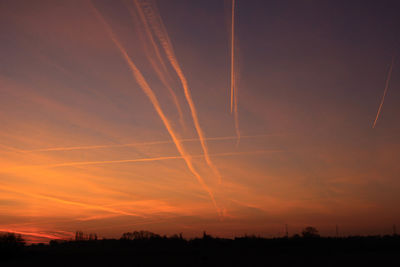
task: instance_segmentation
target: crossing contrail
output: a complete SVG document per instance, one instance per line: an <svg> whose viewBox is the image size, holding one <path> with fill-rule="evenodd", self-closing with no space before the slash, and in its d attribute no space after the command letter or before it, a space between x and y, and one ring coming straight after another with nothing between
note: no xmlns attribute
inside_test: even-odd
<svg viewBox="0 0 400 267"><path fill-rule="evenodd" d="M386 81L384 91L383 96L378 109L375 120L374 121L372 128L375 128L376 124L378 119L384 102L385 96L386 96L389 85L390 80L392 72L394 60L395 57L393 56L389 70Z"/></svg>
<svg viewBox="0 0 400 267"><path fill-rule="evenodd" d="M140 4L138 0L133 0L138 10L144 14L144 20L148 21L144 24L148 31L153 32L159 41L161 46L165 53L167 58L178 76L182 86L184 90L184 94L187 102L189 106L194 124L203 150L205 159L208 165L217 177L220 183L222 179L220 173L209 157L208 149L205 141L205 137L202 129L199 122L196 108L195 107L188 84L187 80L179 64L177 59L170 39L160 16L156 10L155 12L155 6L147 2L142 1Z"/></svg>
<svg viewBox="0 0 400 267"><path fill-rule="evenodd" d="M125 49L120 43L115 36L110 27L96 8L92 5L94 11L99 20L101 21L104 26L106 31L115 45L121 53L126 62L130 68L133 76L151 102L156 111L163 123L171 137L177 149L184 160L188 168L191 172L196 178L205 191L209 194L211 200L218 213L221 214L216 202L213 194L209 187L208 187L199 173L195 169L192 163L191 156L187 153L179 140L168 119L164 113L155 94L154 93L140 71L134 63L130 58Z"/></svg>
<svg viewBox="0 0 400 267"><path fill-rule="evenodd" d="M129 159L119 160L91 161L71 162L57 163L53 164L39 165L30 165L13 167L13 169L24 168L49 168L68 167L88 165L102 165L107 164L128 163L143 162L162 161L167 160L186 159L181 155L179 156L170 156L147 158ZM233 156L244 155L257 154L268 153L283 152L283 150L256 150L254 151L233 152L229 152L210 154L213 156L219 157L226 156ZM192 155L191 158L197 158L204 157L204 154L198 154L196 155Z"/></svg>
<svg viewBox="0 0 400 267"><path fill-rule="evenodd" d="M142 146L151 145L168 144L173 143L173 140L166 140L162 141L158 141L142 142L134 143L120 144L98 145L75 146L65 147L54 147L42 148L30 150L19 150L19 152L24 153L42 152L63 151L86 150L122 147L129 147ZM216 141L233 140L237 139L237 136L224 136L220 137L208 137L204 140L211 141ZM245 135L240 137L244 139L257 138L261 138L271 136L271 134L262 134L258 135ZM189 138L185 139L179 139L180 142L196 142L200 140L197 138Z"/></svg>

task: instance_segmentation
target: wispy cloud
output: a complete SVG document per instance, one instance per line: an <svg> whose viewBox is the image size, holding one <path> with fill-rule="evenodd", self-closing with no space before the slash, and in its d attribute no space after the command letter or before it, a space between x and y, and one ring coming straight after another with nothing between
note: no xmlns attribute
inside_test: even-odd
<svg viewBox="0 0 400 267"><path fill-rule="evenodd" d="M61 231L59 232L50 232L47 230L43 231L39 231L35 228L31 229L21 229L23 230L16 228L0 228L0 232L7 232L19 234L23 236L29 241L31 241L31 243L35 243L36 240L39 239L38 241L43 241L43 239L47 241L49 240L62 239L72 238L74 233L70 232Z"/></svg>

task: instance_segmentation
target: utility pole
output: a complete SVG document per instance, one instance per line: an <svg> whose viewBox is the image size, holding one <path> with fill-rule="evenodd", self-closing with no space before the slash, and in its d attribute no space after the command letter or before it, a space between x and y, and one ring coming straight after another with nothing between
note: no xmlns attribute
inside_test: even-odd
<svg viewBox="0 0 400 267"><path fill-rule="evenodd" d="M336 223L336 238L339 238L339 233L338 226Z"/></svg>
<svg viewBox="0 0 400 267"><path fill-rule="evenodd" d="M396 230L396 226L397 225L393 224L393 236L396 236L397 234Z"/></svg>

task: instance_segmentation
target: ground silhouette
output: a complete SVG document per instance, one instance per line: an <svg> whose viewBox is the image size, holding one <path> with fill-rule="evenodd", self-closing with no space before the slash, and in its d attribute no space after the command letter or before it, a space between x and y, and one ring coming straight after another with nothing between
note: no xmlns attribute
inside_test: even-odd
<svg viewBox="0 0 400 267"><path fill-rule="evenodd" d="M316 228L304 228L301 236L296 234L292 237L272 238L265 238L253 236L246 236L229 239L212 237L204 232L202 238L184 239L181 233L169 237L156 234L146 231L137 231L124 233L120 239L98 239L96 234L85 234L78 231L74 240L53 240L48 244L36 244L26 245L21 237L12 233L3 234L0 238L0 266L155 266L348 266L400 266L400 239L399 235L378 236L320 237Z"/></svg>

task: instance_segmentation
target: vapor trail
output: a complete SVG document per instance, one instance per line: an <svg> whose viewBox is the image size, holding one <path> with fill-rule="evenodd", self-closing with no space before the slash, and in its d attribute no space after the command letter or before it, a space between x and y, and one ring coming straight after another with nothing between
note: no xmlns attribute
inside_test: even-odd
<svg viewBox="0 0 400 267"><path fill-rule="evenodd" d="M18 153L22 153L25 151L21 150L20 150L16 148L9 146L1 144L0 143L0 147L1 147L9 151L18 152Z"/></svg>
<svg viewBox="0 0 400 267"><path fill-rule="evenodd" d="M138 9L138 14L141 20L145 27L144 27L146 35L152 46L155 53L156 57L160 64L161 68L160 67L151 55L151 54L147 45L145 45L146 56L162 83L168 90L173 100L179 114L179 119L182 127L185 127L183 116L182 109L177 96L175 92L170 84L171 79L168 73L167 67L165 62L162 56L159 48L151 32L148 24L141 9ZM135 17L135 13L130 6L127 6L129 11L133 17ZM144 43L146 41L143 39Z"/></svg>
<svg viewBox="0 0 400 267"><path fill-rule="evenodd" d="M153 10L156 9L151 4L147 3L147 5L140 4L138 0L133 0L138 10L140 10L144 14L144 18L147 19L147 23L144 25L152 28L147 30L150 31L152 30L158 39L170 63L175 71L181 82L184 92L185 97L190 109L192 117L204 154L205 159L208 165L217 177L220 182L222 181L221 175L216 167L212 162L209 156L208 149L205 140L204 134L200 126L195 106L193 102L190 90L188 86L187 80L177 60L173 47L161 18L159 14Z"/></svg>
<svg viewBox="0 0 400 267"><path fill-rule="evenodd" d="M190 155L185 151L181 143L177 137L169 121L162 110L157 98L140 71L134 63L130 58L125 49L119 42L114 35L110 27L96 8L93 5L93 9L96 15L103 24L108 34L115 45L118 48L126 62L130 68L135 79L149 99L164 124L172 139L177 149L184 160L188 168L197 179L200 184L203 188L209 195L215 207L219 214L221 214L219 209L216 203L214 196L212 192L206 184L201 176L195 169L192 163Z"/></svg>
<svg viewBox="0 0 400 267"><path fill-rule="evenodd" d="M80 150L102 149L103 148L126 147L144 146L149 145L169 144L174 142L171 140L166 140L164 141L157 141L147 142L135 143L121 144L99 145L76 146L66 147L56 147L44 148L29 150L21 150L20 152L28 153L37 152L65 151ZM237 136L226 136L222 137L209 137L204 140L210 141L214 141L233 140L237 139ZM270 134L263 134L259 135L245 135L240 137L244 139L251 138L260 138L264 137L271 136ZM180 142L195 142L200 140L197 138L189 138L185 139L179 139Z"/></svg>
<svg viewBox="0 0 400 267"><path fill-rule="evenodd" d="M119 160L97 161L91 161L71 162L61 163L42 165L36 165L18 166L13 168L46 168L69 167L75 166L94 165L112 164L121 163L127 163L144 162L161 161L166 160L185 159L184 156L167 156L163 157L146 158L132 159ZM229 156L246 155L253 154L270 153L281 152L284 150L254 150L256 151L233 152L229 152L210 154L213 156L221 157L222 156ZM204 157L204 154L198 154L196 155L192 155L191 158L197 158Z"/></svg>
<svg viewBox="0 0 400 267"><path fill-rule="evenodd" d="M239 126L238 109L237 91L236 84L235 86L234 103L234 115L235 129L237 141L236 145L238 146L241 138L241 135Z"/></svg>
<svg viewBox="0 0 400 267"><path fill-rule="evenodd" d="M135 213L127 212L121 210L110 208L104 206L100 206L84 203L74 201L66 200L54 197L43 195L36 195L40 198L69 205L73 205L82 207L84 208L88 208L92 209L105 211L113 213L127 216L144 217L143 215L139 215Z"/></svg>
<svg viewBox="0 0 400 267"><path fill-rule="evenodd" d="M180 156L172 156L168 157L163 157L147 158L133 159L121 160L101 161L94 161L76 162L72 162L53 164L39 166L42 167L50 168L59 167L77 166L86 165L108 164L110 163L123 163L142 162L146 162L157 161L175 159L181 159L184 157Z"/></svg>
<svg viewBox="0 0 400 267"><path fill-rule="evenodd" d="M237 144L238 146L240 141L241 135L239 125L238 110L237 83L236 79L235 58L235 0L232 0L231 26L231 113L234 112L234 118L235 130L237 137Z"/></svg>
<svg viewBox="0 0 400 267"><path fill-rule="evenodd" d="M230 109L231 113L233 112L234 94L234 32L235 10L235 0L232 0L232 4L231 21L231 102Z"/></svg>
<svg viewBox="0 0 400 267"><path fill-rule="evenodd" d="M373 124L372 128L375 128L376 124L382 108L386 94L388 89L391 76L394 60L394 56L393 56L389 70L386 81L383 96L381 102L378 109L376 117Z"/></svg>
<svg viewBox="0 0 400 267"><path fill-rule="evenodd" d="M80 202L67 200L60 198L45 195L32 193L25 192L21 191L17 191L7 186L1 185L0 184L0 189L28 196L30 197L42 199L69 205L78 206L85 208L93 209L96 210L100 210L108 212L127 216L144 217L144 216L133 213L123 211L103 206L94 205Z"/></svg>

